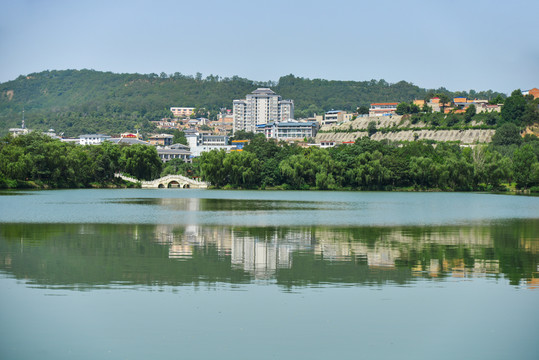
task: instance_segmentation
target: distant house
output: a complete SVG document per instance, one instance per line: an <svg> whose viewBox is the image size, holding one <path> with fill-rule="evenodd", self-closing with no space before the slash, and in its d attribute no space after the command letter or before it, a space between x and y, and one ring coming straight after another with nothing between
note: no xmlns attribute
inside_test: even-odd
<svg viewBox="0 0 539 360"><path fill-rule="evenodd" d="M539 90L538 88L534 88L526 91L524 91L521 93L525 96L528 95L532 95L534 98L535 99L539 98Z"/></svg>
<svg viewBox="0 0 539 360"><path fill-rule="evenodd" d="M374 103L370 104L369 115L370 116L380 116L396 114L396 110L398 105L398 103L394 102L396 103Z"/></svg>
<svg viewBox="0 0 539 360"><path fill-rule="evenodd" d="M15 137L21 135L25 135L29 133L30 131L29 129L25 128L10 128L9 131L9 133L13 135Z"/></svg>
<svg viewBox="0 0 539 360"><path fill-rule="evenodd" d="M175 129L180 127L181 123L180 123L176 121L169 121L165 119L160 120L162 121L151 121L151 123L155 124L158 129Z"/></svg>
<svg viewBox="0 0 539 360"><path fill-rule="evenodd" d="M340 110L331 110L327 112L326 112L324 116L324 120L322 121L322 125L333 124L340 123L346 121L350 121L353 116L353 114Z"/></svg>
<svg viewBox="0 0 539 360"><path fill-rule="evenodd" d="M184 161L185 162L191 162L191 152L185 149L181 148L182 149L162 148L158 148L157 152L161 160L166 163L167 162L173 159L180 159Z"/></svg>
<svg viewBox="0 0 539 360"><path fill-rule="evenodd" d="M418 106L421 109L425 104L425 100L413 100L413 104Z"/></svg>
<svg viewBox="0 0 539 360"><path fill-rule="evenodd" d="M174 136L169 134L156 134L158 135L154 135L150 136L148 140L150 144L157 146L167 146L172 145L173 140Z"/></svg>
<svg viewBox="0 0 539 360"><path fill-rule="evenodd" d="M239 151L243 151L243 147L251 142L249 141L251 140L232 140L231 143L235 148L235 149Z"/></svg>
<svg viewBox="0 0 539 360"><path fill-rule="evenodd" d="M451 108L451 104L450 102L445 104L440 103L440 98L436 97L432 98L431 98L427 104L430 108L431 107L433 112L441 112L443 106L444 110L444 112L448 112L446 110L449 108Z"/></svg>
<svg viewBox="0 0 539 360"><path fill-rule="evenodd" d="M82 145L98 145L102 143L111 139L111 136L100 134L88 134L84 135L80 135L79 140L79 144Z"/></svg>
<svg viewBox="0 0 539 360"><path fill-rule="evenodd" d="M191 116L194 112L194 109L196 108L190 107L171 107L170 110L173 114L173 116L178 118L182 117L187 117Z"/></svg>
<svg viewBox="0 0 539 360"><path fill-rule="evenodd" d="M146 145L151 145L149 142L141 140L137 138L126 137L123 137L119 138L110 138L109 141L116 144L135 145L135 144Z"/></svg>
<svg viewBox="0 0 539 360"><path fill-rule="evenodd" d="M500 112L501 108L499 105L489 105L488 100L475 99L471 100L464 97L460 97L458 98L454 98L453 103L454 103L454 107L447 106L445 110L446 113L450 112L457 113L464 113L467 108L473 104L476 108L476 113L489 112Z"/></svg>

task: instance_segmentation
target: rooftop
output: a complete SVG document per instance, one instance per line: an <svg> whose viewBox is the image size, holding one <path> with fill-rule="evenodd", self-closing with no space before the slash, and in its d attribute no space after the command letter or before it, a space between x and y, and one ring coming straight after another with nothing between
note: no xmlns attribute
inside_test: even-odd
<svg viewBox="0 0 539 360"><path fill-rule="evenodd" d="M273 95L276 93L271 90L272 89L266 88L258 88L251 93L253 94L264 94Z"/></svg>

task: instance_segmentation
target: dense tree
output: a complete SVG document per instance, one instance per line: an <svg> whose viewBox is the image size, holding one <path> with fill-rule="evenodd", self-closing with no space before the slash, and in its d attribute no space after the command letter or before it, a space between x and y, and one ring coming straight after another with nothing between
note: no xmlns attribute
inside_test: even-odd
<svg viewBox="0 0 539 360"><path fill-rule="evenodd" d="M530 144L526 144L520 148L515 151L513 158L513 173L514 179L516 183L517 188L527 188L534 183L535 179L534 172L537 166L538 160Z"/></svg>
<svg viewBox="0 0 539 360"><path fill-rule="evenodd" d="M518 145L522 143L522 138L520 134L520 130L515 124L511 123L505 123L497 129L492 139L492 143L495 145L509 145L514 144Z"/></svg>
<svg viewBox="0 0 539 360"><path fill-rule="evenodd" d="M466 122L470 122L476 114L477 112L477 110L474 104L472 104L466 109L465 116L465 120Z"/></svg>
<svg viewBox="0 0 539 360"><path fill-rule="evenodd" d="M141 179L152 179L158 176L161 168L161 163L155 148L143 145L123 146L107 143L97 146L82 146L65 143L36 132L16 137L7 136L0 141L0 180L0 186L5 187L25 186L32 182L36 185L56 188L69 187L89 187L92 183L103 184L115 182L114 173L120 170Z"/></svg>
<svg viewBox="0 0 539 360"><path fill-rule="evenodd" d="M503 106L501 110L501 117L504 123L512 123L520 126L522 118L526 109L526 100L519 89L512 92L511 96L506 99Z"/></svg>
<svg viewBox="0 0 539 360"><path fill-rule="evenodd" d="M201 154L200 161L200 170L203 180L210 182L214 186L221 187L228 184L229 180L228 175L225 168L223 163L227 153L223 150L219 151L213 150L215 151L205 152Z"/></svg>
<svg viewBox="0 0 539 360"><path fill-rule="evenodd" d="M173 144L179 144L188 145L187 139L186 138L184 132L176 129L173 134Z"/></svg>
<svg viewBox="0 0 539 360"><path fill-rule="evenodd" d="M396 109L396 113L400 115L409 114L410 112L410 104L405 102L402 102L398 104Z"/></svg>
<svg viewBox="0 0 539 360"><path fill-rule="evenodd" d="M369 107L365 105L363 105L359 107L358 108L357 110L358 114L364 115L365 114L369 114Z"/></svg>
<svg viewBox="0 0 539 360"><path fill-rule="evenodd" d="M372 121L368 123L367 130L369 137L373 135L377 132L376 122Z"/></svg>
<svg viewBox="0 0 539 360"><path fill-rule="evenodd" d="M157 151L155 147L144 145L134 145L123 147L122 155L120 159L120 167L128 174L133 176L138 179L145 180L151 180L158 177L162 168L162 163L157 153Z"/></svg>
<svg viewBox="0 0 539 360"><path fill-rule="evenodd" d="M441 110L442 114L444 111L446 106L451 103L451 99L449 95L445 93L439 93L435 96L439 98L439 103Z"/></svg>
<svg viewBox="0 0 539 360"><path fill-rule="evenodd" d="M234 151L226 156L223 161L223 169L227 174L229 184L235 187L240 187L245 188L256 187L260 182L260 161L257 159L255 154L248 152L242 152Z"/></svg>

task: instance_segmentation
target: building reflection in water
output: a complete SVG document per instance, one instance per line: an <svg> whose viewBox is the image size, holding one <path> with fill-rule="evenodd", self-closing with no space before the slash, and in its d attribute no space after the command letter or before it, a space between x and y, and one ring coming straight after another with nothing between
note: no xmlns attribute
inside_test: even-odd
<svg viewBox="0 0 539 360"><path fill-rule="evenodd" d="M308 253L322 260L335 263L342 262L352 262L366 265L371 269L390 270L407 263L413 276L436 277L441 275L457 277L476 276L485 276L500 273L499 260L485 258L485 249L492 249L494 245L492 236L482 228L467 227L447 228L429 231L410 231L405 228L390 228L363 233L355 233L347 229L329 228L259 228L240 228L192 225L179 227L168 225L160 225L155 228L156 240L159 244L168 246L169 258L181 260L190 259L197 248L213 246L221 257L229 257L233 268L242 269L250 274L256 279L268 279L274 277L278 269L292 269L295 253ZM443 255L436 257L423 255L427 249L431 253L436 248L443 248Z"/></svg>
<svg viewBox="0 0 539 360"><path fill-rule="evenodd" d="M121 281L146 284L178 284L221 281L235 283L270 279L286 286L325 283L383 284L389 282L403 284L418 278L476 277L505 278L513 285L527 284L528 288L539 288L539 267L539 221L515 221L497 225L410 227L259 227L191 225L71 224L4 224L0 229L0 269L14 274L17 278L34 279L39 283L62 284L103 284Z"/></svg>

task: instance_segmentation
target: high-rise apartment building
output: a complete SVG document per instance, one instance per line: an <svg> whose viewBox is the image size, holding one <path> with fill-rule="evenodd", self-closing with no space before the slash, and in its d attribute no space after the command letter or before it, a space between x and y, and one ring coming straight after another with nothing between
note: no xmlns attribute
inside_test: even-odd
<svg viewBox="0 0 539 360"><path fill-rule="evenodd" d="M294 118L294 105L292 100L282 100L281 96L277 95L270 88L258 88L250 94L246 95L246 99L233 101L234 132L241 130L249 132L255 132L257 125L265 124L277 121L287 121Z"/></svg>

